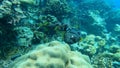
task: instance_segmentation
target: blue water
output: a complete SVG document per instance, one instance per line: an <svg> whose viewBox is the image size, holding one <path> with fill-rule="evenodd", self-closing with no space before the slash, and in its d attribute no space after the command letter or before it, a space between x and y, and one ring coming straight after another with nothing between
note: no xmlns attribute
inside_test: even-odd
<svg viewBox="0 0 120 68"><path fill-rule="evenodd" d="M104 0L107 4L113 7L113 9L120 9L120 0Z"/></svg>

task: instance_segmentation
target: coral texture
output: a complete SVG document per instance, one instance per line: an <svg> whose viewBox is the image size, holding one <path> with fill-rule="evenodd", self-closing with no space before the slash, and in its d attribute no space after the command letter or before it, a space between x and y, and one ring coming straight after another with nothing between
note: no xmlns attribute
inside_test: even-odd
<svg viewBox="0 0 120 68"><path fill-rule="evenodd" d="M26 27L17 27L13 30L16 32L17 36L16 35L17 41L18 42L16 42L18 46L27 46L31 45L31 41L33 37L33 33L30 28Z"/></svg>
<svg viewBox="0 0 120 68"><path fill-rule="evenodd" d="M92 68L91 64L88 62L90 62L88 57L85 55L80 54L82 53L71 51L69 46L67 44L56 41L52 41L52 42L44 44L38 45L36 49L21 57L17 59L14 63L14 64L11 65L10 68Z"/></svg>

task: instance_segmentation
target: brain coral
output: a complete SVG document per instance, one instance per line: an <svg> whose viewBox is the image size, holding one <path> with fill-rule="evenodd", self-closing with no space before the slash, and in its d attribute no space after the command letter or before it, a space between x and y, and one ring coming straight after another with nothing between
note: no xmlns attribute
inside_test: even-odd
<svg viewBox="0 0 120 68"><path fill-rule="evenodd" d="M31 51L28 53L24 55L16 60L15 61L10 67L11 68L92 68L92 67L89 62L89 58L87 56L80 54L82 53L71 51L68 45L67 44L56 41L54 41L49 43L39 45L32 51Z"/></svg>

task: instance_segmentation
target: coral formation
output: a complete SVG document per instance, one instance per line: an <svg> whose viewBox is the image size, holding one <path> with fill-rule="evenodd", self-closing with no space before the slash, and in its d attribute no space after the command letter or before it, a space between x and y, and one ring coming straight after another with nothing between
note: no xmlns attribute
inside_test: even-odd
<svg viewBox="0 0 120 68"><path fill-rule="evenodd" d="M52 42L44 44L38 45L36 49L19 58L16 60L15 61L13 65L12 64L10 68L39 68L37 67L42 68L92 68L91 63L90 65L89 60L87 56L80 54L82 53L71 51L68 45L67 44L56 41L52 41Z"/></svg>
<svg viewBox="0 0 120 68"><path fill-rule="evenodd" d="M102 55L104 54L99 54L96 56L92 57L92 61L90 61L94 64L93 67L96 68L107 68L105 67L109 68L113 68L112 63L112 62L111 58L109 58Z"/></svg>
<svg viewBox="0 0 120 68"><path fill-rule="evenodd" d="M12 3L11 2L6 0L7 1L2 1L2 5L0 5L0 10L1 14L0 12L0 18L2 18L11 14L12 11L11 6L12 8Z"/></svg>
<svg viewBox="0 0 120 68"><path fill-rule="evenodd" d="M32 40L32 43L35 44L40 43L42 40L42 42L45 41L46 36L43 32L35 31L34 32L34 36Z"/></svg>
<svg viewBox="0 0 120 68"><path fill-rule="evenodd" d="M17 40L16 44L19 46L30 46L31 44L31 42L33 37L33 33L30 28L26 27L18 27L14 28L15 33L16 31L17 37L16 35Z"/></svg>
<svg viewBox="0 0 120 68"><path fill-rule="evenodd" d="M39 18L40 22L38 23L37 24L37 31L41 31L48 35L52 36L52 35L56 33L56 29L55 29L58 25L59 27L61 23L59 22L55 16L49 15L45 15L47 16L40 16Z"/></svg>
<svg viewBox="0 0 120 68"><path fill-rule="evenodd" d="M91 62L93 63L93 67L95 68L99 68L99 66L103 68L107 67L108 68L119 67L120 49L119 45L115 44L117 43L112 44L108 44L108 41L107 43L106 38L103 38L99 36L91 35L87 35L89 36L85 36L87 37L82 41L78 43L72 44L71 47L74 51L75 50L79 51L84 54L89 55L87 56L91 57Z"/></svg>
<svg viewBox="0 0 120 68"><path fill-rule="evenodd" d="M99 36L92 35L88 35L83 39L81 40L83 41L80 41L77 43L71 45L73 50L77 50L83 53L84 54L91 56L90 57L94 55L99 52L103 52L102 48L106 47L106 42L105 38L103 38Z"/></svg>
<svg viewBox="0 0 120 68"><path fill-rule="evenodd" d="M58 20L61 21L64 17L69 16L70 12L70 9L66 1L67 0L53 0L55 1L48 0L47 3L46 8L45 6L44 13L46 14L50 14L55 16L55 18L56 16Z"/></svg>

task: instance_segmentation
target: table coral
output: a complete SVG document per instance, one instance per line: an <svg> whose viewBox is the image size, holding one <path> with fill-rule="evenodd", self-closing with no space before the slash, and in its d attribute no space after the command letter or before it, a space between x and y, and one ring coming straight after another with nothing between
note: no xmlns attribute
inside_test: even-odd
<svg viewBox="0 0 120 68"><path fill-rule="evenodd" d="M10 67L11 68L39 68L37 67L42 68L92 68L91 64L89 62L89 58L85 55L80 54L82 53L71 51L69 46L67 44L56 41L52 41L52 42L44 44L38 45L34 50L30 52L25 55L24 55L16 60L15 61Z"/></svg>

